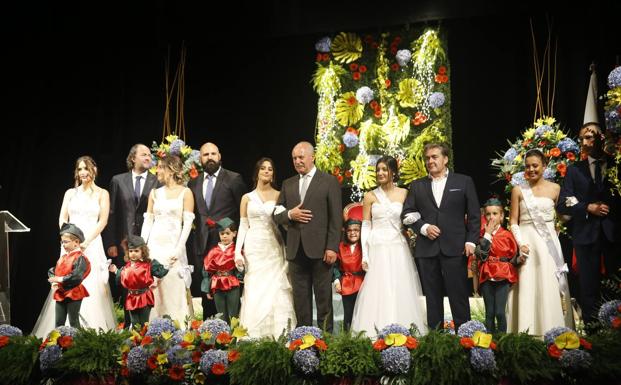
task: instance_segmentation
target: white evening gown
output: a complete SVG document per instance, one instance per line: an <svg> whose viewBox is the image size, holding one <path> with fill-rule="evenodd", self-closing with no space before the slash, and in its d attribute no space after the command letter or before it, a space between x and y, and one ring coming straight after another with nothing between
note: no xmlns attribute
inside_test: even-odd
<svg viewBox="0 0 621 385"><path fill-rule="evenodd" d="M108 282L109 271L101 237L99 234L89 245L84 254L91 263L91 272L82 283L87 290L90 296L83 298L80 310L80 323L82 327L107 330L115 329L117 323L114 310L113 302ZM70 199L68 205L69 222L79 227L86 237L91 233L97 225L100 210L99 199L101 194L85 192L76 187L75 194ZM50 290L41 313L36 323L32 334L42 338L46 336L55 326L55 303L52 290ZM66 253L61 247L61 254ZM69 325L68 318L65 324Z"/></svg>
<svg viewBox="0 0 621 385"><path fill-rule="evenodd" d="M275 205L274 201L262 202L255 190L248 194L249 200L247 208L249 227L244 240L245 269L244 286L240 316L240 322L248 331L249 338L257 338L267 336L278 337L289 324L293 328L297 325L293 306L292 289L287 273L288 269L285 259L284 243L272 220L272 214Z"/></svg>
<svg viewBox="0 0 621 385"><path fill-rule="evenodd" d="M153 291L155 301L155 305L150 314L150 319L167 315L182 325L186 322L186 318L193 316L193 311L190 292L183 277L189 277L187 254L185 246L177 260L171 265L170 258L176 253L175 249L182 235L183 215L183 198L187 188L176 197L168 200L163 186L154 191L154 202L153 209L154 221L147 242L151 259L156 260L170 270Z"/></svg>
<svg viewBox="0 0 621 385"><path fill-rule="evenodd" d="M568 291L561 296L558 280L556 276L557 267L544 240L537 231L524 201L520 200L520 208L519 225L522 239L524 243L529 245L530 255L526 261L519 269L519 280L512 288L509 296L508 307L508 328L510 332L527 332L532 335L542 335L551 328L561 326L573 327L573 315ZM553 245L562 257L562 252L555 228L554 220L555 216L554 201L547 197L534 197L534 202L543 216L552 238Z"/></svg>
<svg viewBox="0 0 621 385"><path fill-rule="evenodd" d="M390 201L381 188L373 190L378 200L371 206L372 220L372 227L367 242L368 247L369 269L366 274L356 300L351 328L355 331L366 331L366 335L372 338L376 336L376 331L390 324L395 323L408 327L413 323L417 326L421 333L427 333L426 318L421 302L422 292L419 276L407 241L401 230L400 216L403 207L403 203Z"/></svg>

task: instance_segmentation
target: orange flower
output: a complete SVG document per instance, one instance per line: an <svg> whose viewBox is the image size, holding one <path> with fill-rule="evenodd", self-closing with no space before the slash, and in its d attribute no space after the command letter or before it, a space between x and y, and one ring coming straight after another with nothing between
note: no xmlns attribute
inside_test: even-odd
<svg viewBox="0 0 621 385"><path fill-rule="evenodd" d="M574 153L572 152L569 152L565 153L566 158L571 161L575 161L576 157Z"/></svg>
<svg viewBox="0 0 621 385"><path fill-rule="evenodd" d="M591 350L592 348L592 344L590 342L583 338L580 338L580 345L586 349L587 350Z"/></svg>
<svg viewBox="0 0 621 385"><path fill-rule="evenodd" d="M532 139L528 139L524 141L523 142L523 147L527 148L526 147L532 142Z"/></svg>
<svg viewBox="0 0 621 385"><path fill-rule="evenodd" d="M212 366L211 371L216 375L221 375L225 373L226 371L226 367L221 363L216 363Z"/></svg>
<svg viewBox="0 0 621 385"><path fill-rule="evenodd" d="M192 345L189 342L185 341L181 341L179 344L181 347L185 349L186 348L190 345Z"/></svg>
<svg viewBox="0 0 621 385"><path fill-rule="evenodd" d="M329 59L329 55L328 53L324 53L322 56L322 60L324 61L328 61Z"/></svg>
<svg viewBox="0 0 621 385"><path fill-rule="evenodd" d="M141 345L144 346L150 344L152 341L152 337L150 336L145 336L142 340Z"/></svg>
<svg viewBox="0 0 621 385"><path fill-rule="evenodd" d="M316 62L318 62L322 61L322 57L323 57L321 53L317 53L316 58Z"/></svg>
<svg viewBox="0 0 621 385"><path fill-rule="evenodd" d="M168 370L168 374L171 379L177 381L181 380L185 377L185 373L184 368L178 365L174 365Z"/></svg>
<svg viewBox="0 0 621 385"><path fill-rule="evenodd" d="M556 344L553 343L547 348L549 356L558 359L560 358L562 354L562 350L557 347Z"/></svg>
<svg viewBox="0 0 621 385"><path fill-rule="evenodd" d="M202 322L203 321L197 320L193 320L191 323L191 329L196 330L201 326Z"/></svg>
<svg viewBox="0 0 621 385"><path fill-rule="evenodd" d="M359 70L359 72L363 73L367 72L367 67L364 65L360 65Z"/></svg>
<svg viewBox="0 0 621 385"><path fill-rule="evenodd" d="M346 170L348 171L345 171L344 176L347 178L351 178L352 176L352 174L350 170Z"/></svg>
<svg viewBox="0 0 621 385"><path fill-rule="evenodd" d="M324 340L318 339L315 342L315 347L321 351L323 351L327 350L327 345Z"/></svg>
<svg viewBox="0 0 621 385"><path fill-rule="evenodd" d="M409 336L407 336L405 345L406 347L407 348L411 350L412 349L416 349L418 344L416 338Z"/></svg>
<svg viewBox="0 0 621 385"><path fill-rule="evenodd" d="M149 357L147 361L147 366L152 370L156 369L158 365L156 357L153 355Z"/></svg>
<svg viewBox="0 0 621 385"><path fill-rule="evenodd" d="M612 321L612 326L614 329L618 329L621 328L621 317L614 317Z"/></svg>
<svg viewBox="0 0 621 385"><path fill-rule="evenodd" d="M62 337L58 338L58 345L61 347L66 349L72 345L73 338L70 336L60 336Z"/></svg>
<svg viewBox="0 0 621 385"><path fill-rule="evenodd" d="M379 351L383 350L387 348L387 346L384 340L384 339L379 338L381 339L379 339L373 343L373 349L377 351Z"/></svg>
<svg viewBox="0 0 621 385"><path fill-rule="evenodd" d="M381 109L376 109L374 113L374 117L379 118L381 118L382 114Z"/></svg>
<svg viewBox="0 0 621 385"><path fill-rule="evenodd" d="M369 104L371 108L375 110L376 108L377 110L378 105L379 105L377 101L376 100L372 100Z"/></svg>
<svg viewBox="0 0 621 385"><path fill-rule="evenodd" d="M357 63L351 63L349 66L350 70L353 71L357 71L359 66Z"/></svg>
<svg viewBox="0 0 621 385"><path fill-rule="evenodd" d="M557 169L563 178L565 176L567 169L567 167L565 163L560 163L558 164L557 165Z"/></svg>
<svg viewBox="0 0 621 385"><path fill-rule="evenodd" d="M339 184L342 184L343 180L344 179L342 175L338 175L337 177L337 181L338 179Z"/></svg>
<svg viewBox="0 0 621 385"><path fill-rule="evenodd" d="M117 323L116 330L123 330L125 326L125 323L123 322L120 322L118 325Z"/></svg>
<svg viewBox="0 0 621 385"><path fill-rule="evenodd" d="M218 334L215 341L221 344L229 344L232 340L232 336L226 332L222 332Z"/></svg>
<svg viewBox="0 0 621 385"><path fill-rule="evenodd" d="M490 347L492 350L496 350L497 346L495 342L493 341L491 342L490 343Z"/></svg>
<svg viewBox="0 0 621 385"><path fill-rule="evenodd" d="M0 347L2 347L6 346L9 342L9 337L7 336L0 336Z"/></svg>
<svg viewBox="0 0 621 385"><path fill-rule="evenodd" d="M332 173L335 177L336 176L340 174L340 168L337 166L333 169Z"/></svg>
<svg viewBox="0 0 621 385"><path fill-rule="evenodd" d="M199 174L195 167L195 165L192 165L190 170L189 173L190 178L194 179L198 177Z"/></svg>
<svg viewBox="0 0 621 385"><path fill-rule="evenodd" d="M341 153L345 151L346 147L344 144L340 144L339 147L339 152L341 152Z"/></svg>
<svg viewBox="0 0 621 385"><path fill-rule="evenodd" d="M290 342L289 349L291 351L293 351L297 349L302 343L301 339L297 339L295 340Z"/></svg>
<svg viewBox="0 0 621 385"><path fill-rule="evenodd" d="M232 350L228 352L228 361L230 362L234 362L238 360L240 355L238 350Z"/></svg>
<svg viewBox="0 0 621 385"><path fill-rule="evenodd" d="M359 72L354 72L352 75L353 80L357 80L356 81L361 79L361 73Z"/></svg>
<svg viewBox="0 0 621 385"><path fill-rule="evenodd" d="M440 66L438 70L438 74L444 75L444 73L445 75L447 70L445 66Z"/></svg>
<svg viewBox="0 0 621 385"><path fill-rule="evenodd" d="M561 152L559 148L555 147L550 150L550 155L554 157L556 157L560 156Z"/></svg>
<svg viewBox="0 0 621 385"><path fill-rule="evenodd" d="M347 103L351 106L358 102L357 101L355 97L356 96L351 96L353 97L348 98Z"/></svg>
<svg viewBox="0 0 621 385"><path fill-rule="evenodd" d="M464 348L469 349L473 348L474 346L474 341L469 337L463 337L460 339L460 343Z"/></svg>
<svg viewBox="0 0 621 385"><path fill-rule="evenodd" d="M386 79L385 82L386 89L387 87L388 89L391 85L392 84L390 79Z"/></svg>

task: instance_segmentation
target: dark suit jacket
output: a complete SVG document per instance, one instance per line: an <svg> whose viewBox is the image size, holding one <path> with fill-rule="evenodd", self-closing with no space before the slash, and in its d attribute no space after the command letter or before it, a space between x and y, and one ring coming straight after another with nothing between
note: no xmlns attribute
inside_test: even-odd
<svg viewBox="0 0 621 385"><path fill-rule="evenodd" d="M341 190L336 178L317 169L307 189L302 208L311 210L313 217L309 223L304 224L289 220L287 211L300 204L299 185L299 174L284 181L282 187L277 204L284 206L287 210L273 217L279 225L288 225L287 234L287 260L294 260L301 241L305 255L312 259L322 259L326 249L332 250L338 253L342 223L342 213Z"/></svg>
<svg viewBox="0 0 621 385"><path fill-rule="evenodd" d="M148 172L141 194L140 200L137 203L134 197L134 180L132 180L132 171L116 175L112 179L110 185L110 212L105 234L106 242L106 248L114 245L118 246L122 240L130 234L140 236L142 226L144 219L143 215L147 209L148 201L148 197L151 190L159 185L156 176Z"/></svg>
<svg viewBox="0 0 621 385"><path fill-rule="evenodd" d="M621 226L619 226L621 205L620 198L612 196L610 189L611 185L607 178L604 178L603 188L598 190L591 176L587 159L575 163L567 168L567 172L563 181L560 196L557 205L557 212L572 216L573 226L572 238L575 245L584 245L595 243L599 235L600 229L609 241L614 242L620 239ZM588 204L597 202L601 201L610 206L610 213L605 217L600 217L588 214L587 209ZM566 198L574 196L579 202L575 205L567 208ZM613 159L608 159L607 167L614 167Z"/></svg>
<svg viewBox="0 0 621 385"><path fill-rule="evenodd" d="M440 206L438 207L432 193L430 177L423 177L412 182L405 202L402 217L409 213L419 212L422 218L410 226L418 235L423 224L437 225L442 233L437 239L431 240L425 236L421 235L416 239L415 257L434 257L441 253L446 256L456 256L463 255L464 246L466 242L478 243L480 228L480 210L478 197L472 179L465 175L449 172L447 179Z"/></svg>
<svg viewBox="0 0 621 385"><path fill-rule="evenodd" d="M210 229L205 222L210 218L215 222L224 217L228 217L239 224L239 211L241 199L247 190L246 186L240 174L221 168L217 178L211 200L210 208L208 209L204 198L203 189L204 173L189 182L188 187L192 190L195 200L195 213L194 248L196 256L201 258L199 262L202 264L202 257L214 246L219 242L219 238L218 231L214 228Z"/></svg>

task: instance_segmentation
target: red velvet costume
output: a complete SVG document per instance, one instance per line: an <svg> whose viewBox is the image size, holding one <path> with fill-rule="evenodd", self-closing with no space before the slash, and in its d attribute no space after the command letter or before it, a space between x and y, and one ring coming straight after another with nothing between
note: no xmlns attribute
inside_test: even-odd
<svg viewBox="0 0 621 385"><path fill-rule="evenodd" d="M479 262L479 282L482 283L488 280L496 280L494 281L506 280L511 283L518 282L518 275L516 267L509 261L516 255L518 247L516 242L511 232L501 227L500 226L492 238L491 246L487 260L483 262ZM481 231L481 238L484 234L484 230ZM506 258L506 261L501 261L500 258Z"/></svg>
<svg viewBox="0 0 621 385"><path fill-rule="evenodd" d="M90 274L90 263L87 258L83 255L81 250L75 250L71 252L63 255L59 259L53 271L54 275L60 277L65 277L65 281L61 283L58 283L58 289L54 291L53 299L60 302L68 298L75 301L80 300L90 295L81 282ZM74 270L78 263L83 263L79 259L83 259L86 265L85 271L82 274Z"/></svg>
<svg viewBox="0 0 621 385"><path fill-rule="evenodd" d="M240 286L240 282L236 274L236 268L234 260L235 254L235 243L231 242L223 251L218 244L212 248L205 257L203 269L208 275L210 279L209 287L211 292L220 291L227 291L232 289L232 288ZM203 288L202 292L206 292Z"/></svg>
<svg viewBox="0 0 621 385"><path fill-rule="evenodd" d="M340 271L341 295L350 295L358 292L363 281L364 275L362 267L362 256L360 243L356 243L353 253L351 250L350 244L342 241L339 245L339 253L337 257L338 265L338 270Z"/></svg>
<svg viewBox="0 0 621 385"><path fill-rule="evenodd" d="M128 262L120 272L120 281L123 287L129 290L125 302L125 309L132 310L143 308L147 306L154 307L154 298L152 290L149 288L154 281L151 271L151 263L142 261L135 262Z"/></svg>

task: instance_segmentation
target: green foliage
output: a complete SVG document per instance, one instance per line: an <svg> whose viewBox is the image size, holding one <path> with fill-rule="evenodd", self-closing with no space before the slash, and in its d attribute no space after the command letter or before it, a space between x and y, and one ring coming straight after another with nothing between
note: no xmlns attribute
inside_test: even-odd
<svg viewBox="0 0 621 385"><path fill-rule="evenodd" d="M99 376L107 375L113 372L116 366L116 358L121 344L125 339L129 338L129 332L106 331L90 329L81 329L74 338L72 346L64 352L61 361L56 365L59 370L71 373L76 373L89 374Z"/></svg>
<svg viewBox="0 0 621 385"><path fill-rule="evenodd" d="M323 375L327 376L356 378L356 383L364 377L380 375L380 371L373 356L377 354L373 349L371 340L360 333L355 335L349 331L342 332L336 336L330 336L326 338L328 348L325 352L321 353L320 364L320 370Z"/></svg>
<svg viewBox="0 0 621 385"><path fill-rule="evenodd" d="M621 331L612 329L606 329L588 338L592 345L592 349L591 353L593 357L593 362L590 371L594 378L592 383L612 383L621 377L621 367L620 363L621 351Z"/></svg>
<svg viewBox="0 0 621 385"><path fill-rule="evenodd" d="M116 322L117 325L124 322L125 320L124 313L124 309L122 305L117 302L115 302L114 305L114 310Z"/></svg>
<svg viewBox="0 0 621 385"><path fill-rule="evenodd" d="M240 356L238 360L230 364L228 369L230 377L231 384L250 385L259 384L286 385L292 374L293 369L291 361L292 353L285 346L285 340L282 336L277 340L266 338L254 341L239 342L238 349Z"/></svg>
<svg viewBox="0 0 621 385"><path fill-rule="evenodd" d="M0 384L10 384L15 385L32 383L32 373L38 360L38 349L42 340L34 336L15 336L10 338L10 342L5 346L0 348Z"/></svg>
<svg viewBox="0 0 621 385"><path fill-rule="evenodd" d="M531 336L526 333L504 334L497 343L496 360L501 376L510 378L512 383L519 384L531 383L544 380L551 380L560 375L559 367L547 353L547 350L544 342Z"/></svg>

